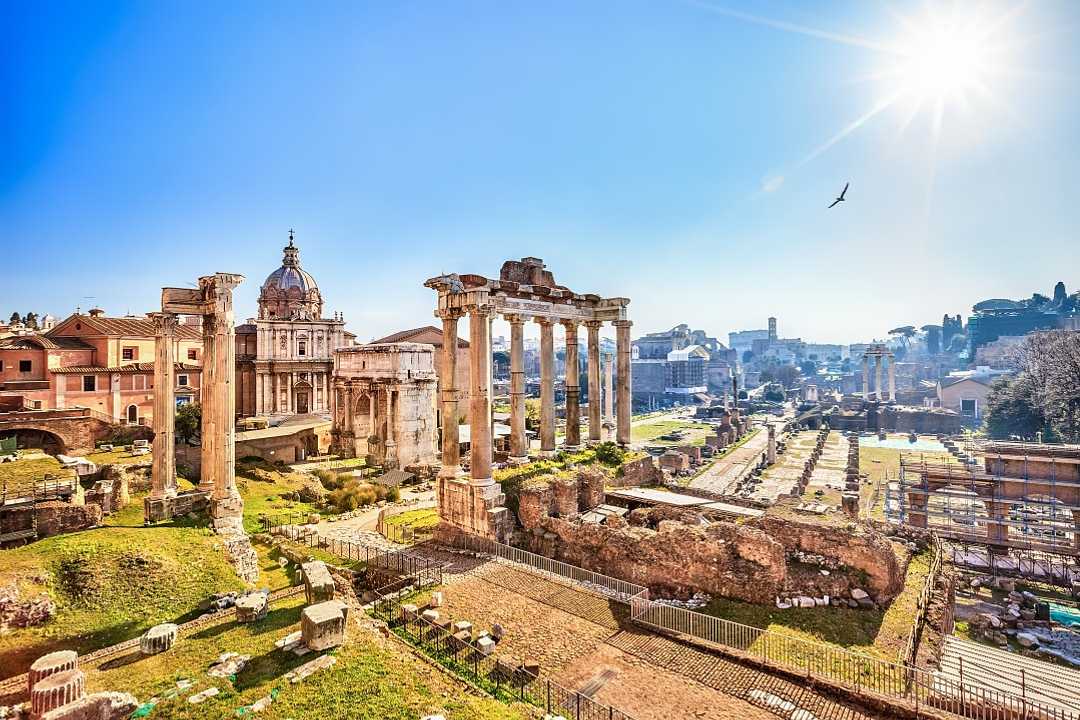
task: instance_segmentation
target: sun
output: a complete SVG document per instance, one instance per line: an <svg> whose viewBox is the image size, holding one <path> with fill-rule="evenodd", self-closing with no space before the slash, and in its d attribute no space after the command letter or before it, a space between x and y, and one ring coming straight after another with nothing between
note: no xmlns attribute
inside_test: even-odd
<svg viewBox="0 0 1080 720"><path fill-rule="evenodd" d="M917 100L949 99L975 90L987 88L987 83L992 82L991 69L992 47L987 37L975 27L952 23L938 24L924 29L921 35L900 46L901 53L897 60L896 75L901 93Z"/></svg>

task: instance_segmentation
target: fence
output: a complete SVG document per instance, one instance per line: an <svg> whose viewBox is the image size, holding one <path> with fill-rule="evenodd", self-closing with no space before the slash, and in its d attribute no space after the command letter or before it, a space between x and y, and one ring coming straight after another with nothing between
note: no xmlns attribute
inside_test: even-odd
<svg viewBox="0 0 1080 720"><path fill-rule="evenodd" d="M932 535L932 556L929 570L917 600L916 609L916 615L904 649L900 657L901 663L914 664L923 627L925 623L928 609L942 573L943 567L944 549L938 536Z"/></svg>
<svg viewBox="0 0 1080 720"><path fill-rule="evenodd" d="M263 517L264 531L272 535L281 536L308 546L327 550L332 554L347 560L360 563L369 568L375 568L413 579L418 587L441 584L443 579L443 564L424 556L405 550L395 550L373 547L362 543L330 537L324 538L315 530L298 524L304 515Z"/></svg>
<svg viewBox="0 0 1080 720"><path fill-rule="evenodd" d="M433 537L435 526L431 524L419 525L412 523L396 524L388 521L392 518L413 511L430 509L434 511L436 507L435 502L430 501L394 506L388 506L381 509L378 516L376 530L390 541L399 544L407 545L425 541Z"/></svg>
<svg viewBox="0 0 1080 720"><path fill-rule="evenodd" d="M485 655L473 641L455 638L450 632L421 617L418 613L402 611L397 586L399 582L375 591L377 599L372 605L373 614L386 622L412 644L459 676L467 678L501 700L515 700L528 703L544 709L545 713L558 715L571 720L634 720L631 716L610 706L598 702L586 695L563 686L538 672L530 673L507 661L501 661L493 655Z"/></svg>
<svg viewBox="0 0 1080 720"><path fill-rule="evenodd" d="M642 594L647 598L649 593L646 588L633 583L597 573L485 538L474 536L459 535L453 546L466 551L486 554L503 561L526 566L553 578L569 580L577 584L584 584L590 589L615 600L625 603L630 603L631 599Z"/></svg>
<svg viewBox="0 0 1080 720"><path fill-rule="evenodd" d="M0 486L0 504L27 501L40 502L68 497L76 492L78 483L78 477L74 475L59 477L47 474L42 477L22 480L10 480L5 478Z"/></svg>

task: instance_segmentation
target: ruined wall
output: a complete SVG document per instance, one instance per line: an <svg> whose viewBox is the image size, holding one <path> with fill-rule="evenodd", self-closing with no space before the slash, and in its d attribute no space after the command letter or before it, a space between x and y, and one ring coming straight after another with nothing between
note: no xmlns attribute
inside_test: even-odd
<svg viewBox="0 0 1080 720"><path fill-rule="evenodd" d="M802 522L766 515L753 523L769 536L782 543L790 559L797 553L820 556L827 560L822 566L835 572L826 579L814 568L802 580L803 586L813 580L814 587L799 587L799 577L793 577L789 590L802 592L833 590L827 594L840 595L843 588L859 587L869 593L879 603L887 602L897 595L903 586L903 570L892 545L887 538L866 524L856 524L852 527L840 527Z"/></svg>
<svg viewBox="0 0 1080 720"><path fill-rule="evenodd" d="M661 484L663 480L663 474L652 457L645 457L638 460L624 463L614 479L609 480L609 484L614 487L631 487L652 486Z"/></svg>
<svg viewBox="0 0 1080 720"><path fill-rule="evenodd" d="M780 592L785 578L785 551L783 545L756 528L720 522L705 528L672 521L661 521L658 530L641 527L616 528L593 524L582 524L548 516L541 520L536 532L527 535L526 540L533 552L553 549L555 558L590 570L644 585L659 593L685 597L698 591L758 603L772 602Z"/></svg>
<svg viewBox="0 0 1080 720"><path fill-rule="evenodd" d="M102 510L100 506L95 504L75 505L57 501L50 501L38 504L34 507L37 523L38 537L42 538L87 529L98 525L102 519Z"/></svg>

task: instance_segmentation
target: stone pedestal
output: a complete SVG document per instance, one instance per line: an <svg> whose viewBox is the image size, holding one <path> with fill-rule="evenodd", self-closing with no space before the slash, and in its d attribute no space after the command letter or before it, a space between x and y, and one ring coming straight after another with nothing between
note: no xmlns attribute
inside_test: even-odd
<svg viewBox="0 0 1080 720"><path fill-rule="evenodd" d="M436 492L441 521L435 537L451 542L457 532L505 542L513 528L513 519L505 504L505 496L498 484L478 485L470 483L466 479L440 476L437 481Z"/></svg>
<svg viewBox="0 0 1080 720"><path fill-rule="evenodd" d="M301 635L304 643L310 650L319 651L339 646L344 642L346 614L342 612L343 603L331 600L306 607L301 614Z"/></svg>
<svg viewBox="0 0 1080 720"><path fill-rule="evenodd" d="M269 607L267 594L260 592L254 592L243 596L238 599L235 604L236 618L237 622L245 623L258 621L266 617Z"/></svg>
<svg viewBox="0 0 1080 720"><path fill-rule="evenodd" d="M335 595L335 586L334 581L324 561L312 561L305 563L301 566L305 587L306 603L313 604L333 600Z"/></svg>

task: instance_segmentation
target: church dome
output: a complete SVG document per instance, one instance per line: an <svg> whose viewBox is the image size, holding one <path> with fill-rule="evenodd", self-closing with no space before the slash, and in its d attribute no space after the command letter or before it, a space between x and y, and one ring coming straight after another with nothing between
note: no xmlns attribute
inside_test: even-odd
<svg viewBox="0 0 1080 720"><path fill-rule="evenodd" d="M295 246L292 230L290 231L289 243L283 250L282 265L270 274L261 287L259 299L260 319L320 319L322 310L322 300L316 280L299 265L299 248Z"/></svg>

